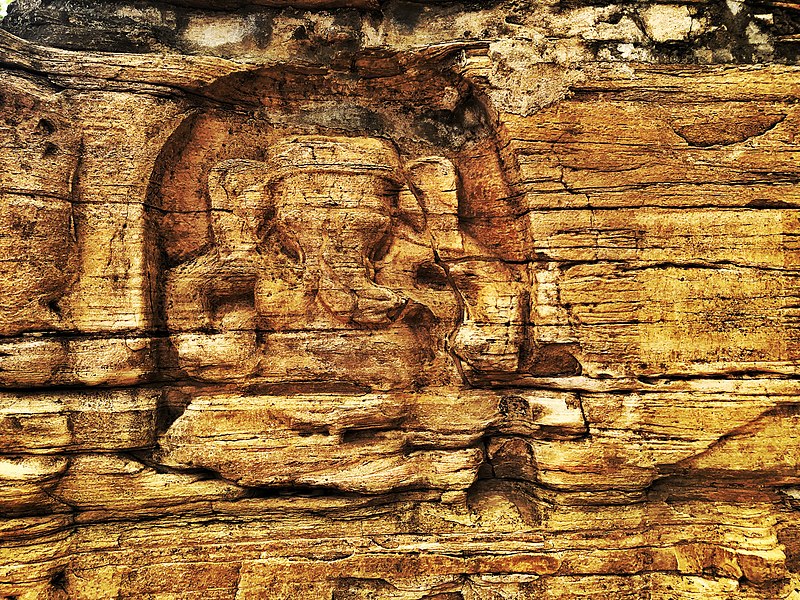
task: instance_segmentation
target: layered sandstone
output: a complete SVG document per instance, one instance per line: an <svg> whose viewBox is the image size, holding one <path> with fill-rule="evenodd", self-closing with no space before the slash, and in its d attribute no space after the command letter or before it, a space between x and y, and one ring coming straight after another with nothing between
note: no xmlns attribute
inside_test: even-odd
<svg viewBox="0 0 800 600"><path fill-rule="evenodd" d="M800 598L800 347L796 328L800 306L800 70L795 65L799 7L791 3L652 4L384 2L80 2L19 0L0 31L0 481L0 596L9 599L210 598L362 599Z"/></svg>

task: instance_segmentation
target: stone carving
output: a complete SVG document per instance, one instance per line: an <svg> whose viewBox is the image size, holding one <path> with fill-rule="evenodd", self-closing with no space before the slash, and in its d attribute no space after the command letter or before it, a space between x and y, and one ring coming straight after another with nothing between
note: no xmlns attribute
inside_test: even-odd
<svg viewBox="0 0 800 600"><path fill-rule="evenodd" d="M28 0L12 3L8 21L27 41L0 30L0 536L0 597L8 600L241 599L461 600L615 598L794 599L800 586L799 229L800 72L790 65L679 65L744 56L793 62L792 3L718 4L471 2L383 0L204 0L91 2Z"/></svg>
<svg viewBox="0 0 800 600"><path fill-rule="evenodd" d="M244 396L193 389L191 403L159 440L158 463L177 469L204 468L241 485L263 487L312 486L373 495L417 487L458 492L474 482L485 456L479 439L488 428L513 434L538 435L549 427L566 438L581 436L585 428L579 403L560 394L548 399L524 389L517 394L466 389L486 376L513 375L520 370L525 341L525 296L522 278L463 229L459 215L460 182L454 163L440 155L402 161L395 145L382 138L305 135L283 137L269 147L265 161L228 159L212 167L208 180L212 245L204 253L169 270L165 283L166 322L181 370L196 382L244 383L260 395ZM520 413L510 417L507 397L517 399ZM466 417L459 423L451 417L452 406L458 406Z"/></svg>
<svg viewBox="0 0 800 600"><path fill-rule="evenodd" d="M282 139L271 150L267 161L226 160L214 167L208 179L214 246L204 254L169 271L166 286L167 323L182 367L200 379L250 376L283 379L352 378L361 383L397 385L428 377L427 383L459 382L458 372L517 372L525 334L523 288L514 273L460 228L458 213L459 178L452 163L444 157L428 157L401 164L397 151L388 141L370 138L303 136ZM376 371L357 350L359 346L368 354L392 363L392 368Z"/></svg>

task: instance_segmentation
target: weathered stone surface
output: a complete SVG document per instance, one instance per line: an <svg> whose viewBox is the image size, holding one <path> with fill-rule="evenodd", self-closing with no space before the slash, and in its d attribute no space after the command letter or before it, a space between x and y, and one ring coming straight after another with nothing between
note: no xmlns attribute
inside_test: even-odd
<svg viewBox="0 0 800 600"><path fill-rule="evenodd" d="M792 3L386 2L283 1L150 3L18 0L0 30L0 537L0 596L7 599L212 598L360 599L795 598L800 588L800 413L798 322L800 258L798 6Z"/></svg>
<svg viewBox="0 0 800 600"><path fill-rule="evenodd" d="M486 392L481 390L458 393L434 390L416 394L312 395L241 397L227 395L196 398L160 440L162 464L178 468L200 467L219 472L224 478L246 486L271 487L311 486L369 493L384 493L403 489L466 490L474 483L484 458L481 440L490 435L575 439L586 433L580 402L576 394ZM452 406L458 406L458 413L453 415Z"/></svg>
<svg viewBox="0 0 800 600"><path fill-rule="evenodd" d="M43 453L67 451L111 451L149 448L155 443L159 400L161 394L157 391L144 389L111 390L80 392L54 391L49 392L3 393L0 397L0 453Z"/></svg>

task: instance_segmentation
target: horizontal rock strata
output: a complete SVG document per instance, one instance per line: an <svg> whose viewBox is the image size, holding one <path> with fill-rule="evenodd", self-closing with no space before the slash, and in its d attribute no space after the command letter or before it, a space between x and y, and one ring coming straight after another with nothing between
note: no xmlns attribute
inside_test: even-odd
<svg viewBox="0 0 800 600"><path fill-rule="evenodd" d="M0 599L37 599L562 599L796 599L800 585L800 377L797 323L800 304L800 69L796 66L797 6L792 3L649 4L258 1L141 3L20 0L11 7L0 40Z"/></svg>

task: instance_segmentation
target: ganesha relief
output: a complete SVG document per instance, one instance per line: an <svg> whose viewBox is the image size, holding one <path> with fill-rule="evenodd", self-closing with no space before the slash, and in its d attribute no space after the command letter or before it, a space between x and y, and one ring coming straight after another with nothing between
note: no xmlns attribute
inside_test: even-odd
<svg viewBox="0 0 800 600"><path fill-rule="evenodd" d="M271 148L266 161L228 160L213 167L208 180L213 247L205 253L168 271L166 281L166 322L180 367L191 377L202 380L246 379L257 382L334 381L381 387L460 384L479 373L518 372L525 339L525 295L519 276L459 226L459 177L453 164L444 157L427 157L403 164L393 144L377 138L301 136L282 139Z"/></svg>

